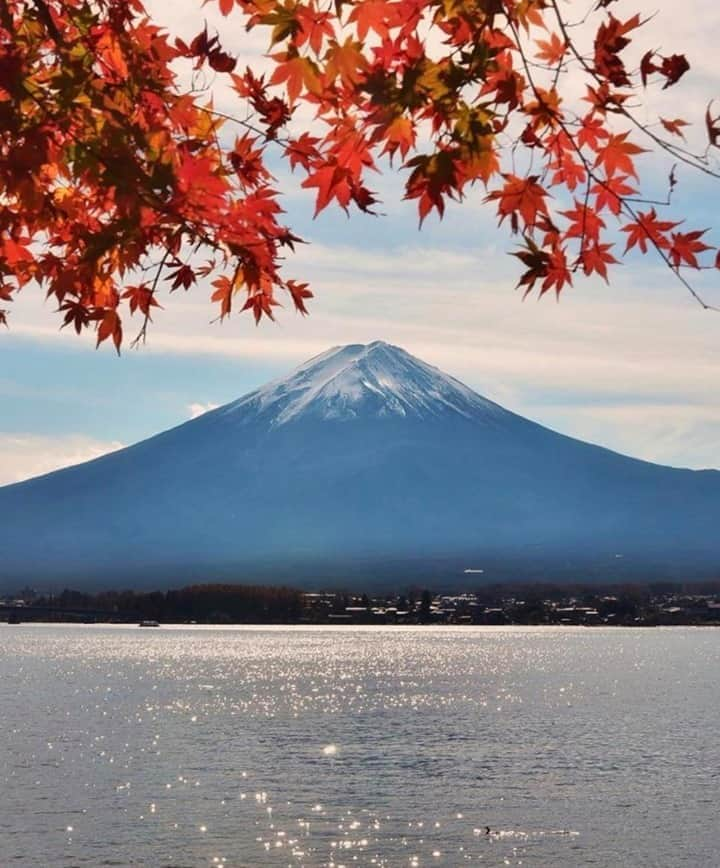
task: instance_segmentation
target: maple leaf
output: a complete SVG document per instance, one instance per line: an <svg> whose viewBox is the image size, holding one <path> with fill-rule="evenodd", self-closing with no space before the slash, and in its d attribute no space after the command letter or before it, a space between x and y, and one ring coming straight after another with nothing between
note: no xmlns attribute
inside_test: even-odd
<svg viewBox="0 0 720 868"><path fill-rule="evenodd" d="M605 228L605 223L594 209L585 205L577 200L575 200L575 206L573 210L558 212L569 220L571 225L565 233L565 238L575 238L597 242L600 236L601 230Z"/></svg>
<svg viewBox="0 0 720 868"><path fill-rule="evenodd" d="M256 187L260 183L270 179L270 175L263 162L263 149L255 147L257 138L247 134L236 139L234 148L230 155L230 161L236 173L243 184L248 187Z"/></svg>
<svg viewBox="0 0 720 868"><path fill-rule="evenodd" d="M252 310L256 326L263 316L267 316L271 321L275 319L272 308L280 304L270 295L264 292L260 292L249 296L242 308L243 311L248 310Z"/></svg>
<svg viewBox="0 0 720 868"><path fill-rule="evenodd" d="M648 242L659 249L669 249L671 244L667 236L670 231L677 226L678 222L658 221L656 212L653 207L649 212L638 214L637 220L621 228L628 236L625 253L637 245L643 253L647 252Z"/></svg>
<svg viewBox="0 0 720 868"><path fill-rule="evenodd" d="M396 116L387 124L382 126L378 131L378 136L386 142L380 155L387 153L392 158L399 149L401 157L405 158L410 149L414 147L416 138L416 134L414 125L411 119L403 116Z"/></svg>
<svg viewBox="0 0 720 868"><path fill-rule="evenodd" d="M701 241L701 237L709 230L697 230L686 233L673 233L669 254L675 268L679 268L682 263L694 268L698 269L700 265L697 259L698 254L710 249L710 246Z"/></svg>
<svg viewBox="0 0 720 868"><path fill-rule="evenodd" d="M519 231L519 217L526 229L532 229L536 224L539 214L548 214L545 199L549 193L538 183L538 176L531 176L524 178L510 174L502 174L506 184L501 190L493 191L486 197L486 201L498 201L498 213L501 224L506 217L510 216L513 233Z"/></svg>
<svg viewBox="0 0 720 868"><path fill-rule="evenodd" d="M481 96L492 94L495 102L501 105L506 103L511 111L520 105L526 85L525 79L514 69L501 66L496 70L489 70L485 77L485 82L480 91Z"/></svg>
<svg viewBox="0 0 720 868"><path fill-rule="evenodd" d="M660 121L665 130L672 134L680 136L684 141L685 137L681 127L689 126L688 122L681 119L668 120L661 117Z"/></svg>
<svg viewBox="0 0 720 868"><path fill-rule="evenodd" d="M288 53L274 55L277 65L270 79L270 84L275 85L285 83L288 99L291 106L296 102L304 87L310 94L320 94L322 90L322 84L316 65L308 57L294 56Z"/></svg>
<svg viewBox="0 0 720 868"><path fill-rule="evenodd" d="M290 140L287 145L285 151L293 171L299 165L308 172L313 163L321 159L320 153L316 147L320 140L318 137L311 136L308 132L303 132L298 138Z"/></svg>
<svg viewBox="0 0 720 868"><path fill-rule="evenodd" d="M541 11L545 4L543 0L515 0L512 11L516 19L523 27L527 32L532 24L537 27L544 27L545 23ZM495 0L491 0L489 7L499 13L507 11L507 3L504 9L502 3Z"/></svg>
<svg viewBox="0 0 720 868"><path fill-rule="evenodd" d="M705 117L707 132L710 145L716 147L720 147L720 115L714 118L711 115L711 107L713 103L712 100L708 105Z"/></svg>
<svg viewBox="0 0 720 868"><path fill-rule="evenodd" d="M605 127L602 120L598 117L589 114L584 117L577 136L578 145L581 147L587 146L592 150L597 152L601 148L600 141L609 138L610 134Z"/></svg>
<svg viewBox="0 0 720 868"><path fill-rule="evenodd" d="M609 111L614 112L623 110L623 105L630 99L631 94L611 89L607 82L602 82L597 88L590 85L586 85L586 96L582 98L591 104L593 109L603 114Z"/></svg>
<svg viewBox="0 0 720 868"><path fill-rule="evenodd" d="M237 61L230 55L220 49L216 49L208 53L207 58L209 64L214 70L219 72L230 73L234 70Z"/></svg>
<svg viewBox="0 0 720 868"><path fill-rule="evenodd" d="M627 175L616 175L601 183L597 183L591 187L590 193L596 196L595 208L598 213L606 208L615 215L619 215L622 209L622 205L624 198L636 194L637 190L625 182L629 179Z"/></svg>
<svg viewBox="0 0 720 868"><path fill-rule="evenodd" d="M2 254L8 266L13 270L24 263L29 263L34 261L34 256L27 247L27 241L20 241L10 237L0 239L2 247Z"/></svg>
<svg viewBox="0 0 720 868"><path fill-rule="evenodd" d="M371 29L382 39L387 38L389 34L388 19L392 13L391 5L385 0L361 0L354 4L347 23L355 23L358 40L364 40Z"/></svg>
<svg viewBox="0 0 720 868"><path fill-rule="evenodd" d="M595 166L602 165L609 179L617 173L622 173L628 176L638 177L632 157L648 150L626 140L630 132L625 132L617 135L611 134L606 145L600 151L595 162Z"/></svg>
<svg viewBox="0 0 720 868"><path fill-rule="evenodd" d="M527 266L527 270L521 277L517 287L526 286L523 298L526 298L533 289L538 280L542 280L540 291L540 297L554 287L558 297L565 285L572 285L572 277L569 270L565 250L557 244L553 244L550 250L543 250L530 237L524 238L525 248L512 254L518 258Z"/></svg>
<svg viewBox="0 0 720 868"><path fill-rule="evenodd" d="M566 254L564 249L558 247L549 254L545 279L543 281L540 291L541 296L553 287L555 288L556 296L558 296L565 285L572 285L572 277L568 266Z"/></svg>
<svg viewBox="0 0 720 868"><path fill-rule="evenodd" d="M307 43L315 55L319 55L325 38L331 38L334 34L334 29L331 20L331 15L327 12L322 12L313 4L309 6L298 5L295 9L295 17L299 25L299 30L295 37L295 43L298 48Z"/></svg>
<svg viewBox="0 0 720 868"><path fill-rule="evenodd" d="M346 85L353 86L362 80L365 71L368 67L368 61L361 52L362 44L348 37L343 44L332 41L326 55L326 67L328 76L331 82L337 77Z"/></svg>
<svg viewBox="0 0 720 868"><path fill-rule="evenodd" d="M221 310L220 316L222 320L231 313L233 290L233 282L225 275L221 275L212 282L212 286L217 287L211 296L211 301L216 302L220 302Z"/></svg>
<svg viewBox="0 0 720 868"><path fill-rule="evenodd" d="M95 30L95 51L97 55L98 62L102 65L104 73L113 79L126 80L129 75L129 70L119 39L108 25Z"/></svg>
<svg viewBox="0 0 720 868"><path fill-rule="evenodd" d="M684 55L675 54L668 57L664 57L651 50L647 52L642 58L640 68L641 78L643 86L647 86L647 79L650 74L657 72L664 76L666 80L662 89L666 89L677 82L690 68L688 61ZM658 66L653 60L655 56L660 57L661 62Z"/></svg>
<svg viewBox="0 0 720 868"><path fill-rule="evenodd" d="M600 25L595 36L594 49L594 69L597 74L616 86L625 86L631 83L619 54L631 41L627 36L629 32L639 27L641 23L639 13L624 22L617 19L610 13L607 20Z"/></svg>
<svg viewBox="0 0 720 868"><path fill-rule="evenodd" d="M568 47L566 42L553 32L549 40L536 40L536 44L540 50L536 54L537 58L551 66L556 66L562 62Z"/></svg>
<svg viewBox="0 0 720 868"><path fill-rule="evenodd" d="M173 292L181 287L187 290L196 282L196 278L195 271L188 265L180 265L175 270L170 272L165 278L165 280L172 280L172 285L169 292Z"/></svg>
<svg viewBox="0 0 720 868"><path fill-rule="evenodd" d="M418 211L421 224L434 207L442 219L445 209L445 199L459 196L461 180L455 156L446 149L430 155L418 155L406 163L405 167L413 170L406 184L405 199L418 199Z"/></svg>
<svg viewBox="0 0 720 868"><path fill-rule="evenodd" d="M617 259L609 252L613 245L608 243L593 243L584 248L580 255L580 260L582 264L584 273L588 276L594 273L598 273L608 283L607 265L611 264L617 264Z"/></svg>
<svg viewBox="0 0 720 868"><path fill-rule="evenodd" d="M111 336L116 349L119 355L122 339L122 327L120 317L115 309L112 308L105 310L99 322L97 330L97 339L96 346L98 346Z"/></svg>
<svg viewBox="0 0 720 868"><path fill-rule="evenodd" d="M189 153L185 153L181 155L179 166L176 174L178 191L191 202L201 204L217 202L223 198L228 188L228 182L218 174L218 168L210 157L196 157Z"/></svg>
<svg viewBox="0 0 720 868"><path fill-rule="evenodd" d="M555 172L552 181L552 185L564 184L572 193L578 185L586 182L587 174L584 165L570 158L566 157Z"/></svg>
<svg viewBox="0 0 720 868"><path fill-rule="evenodd" d="M272 46L292 37L294 41L293 47L296 51L300 47L295 40L301 28L296 9L291 5L281 5L276 3L270 5L270 11L258 16L259 22L272 28L270 40Z"/></svg>
<svg viewBox="0 0 720 868"><path fill-rule="evenodd" d="M526 249L515 252L511 254L521 260L527 269L520 278L516 288L523 286L526 287L524 298L530 293L539 279L544 278L547 274L549 259L549 254L545 251L539 248L531 238L526 237L525 240Z"/></svg>
<svg viewBox="0 0 720 868"><path fill-rule="evenodd" d="M203 60L211 50L213 50L219 46L218 36L210 37L206 25L203 30L195 36L188 47L182 40L176 40L176 44L180 50L185 50L188 57L192 57L199 58L199 63Z"/></svg>
<svg viewBox="0 0 720 868"><path fill-rule="evenodd" d="M317 188L315 215L316 217L334 198L346 212L351 200L352 194L350 174L348 170L335 164L330 164L319 169L309 175L302 183L302 188Z"/></svg>
<svg viewBox="0 0 720 868"><path fill-rule="evenodd" d="M677 82L690 68L688 61L684 55L675 54L669 57L664 57L659 71L667 79L662 89L666 89Z"/></svg>
<svg viewBox="0 0 720 868"><path fill-rule="evenodd" d="M646 88L648 76L660 68L652 61L655 55L655 51L649 49L643 56L641 60L640 67L641 80L644 88L645 86Z"/></svg>
<svg viewBox="0 0 720 868"><path fill-rule="evenodd" d="M129 299L129 303L131 314L138 310L150 320L152 307L161 307L155 298L153 290L145 284L137 286L128 286L121 297L124 299Z"/></svg>
<svg viewBox="0 0 720 868"><path fill-rule="evenodd" d="M309 289L307 283L299 283L290 279L285 285L292 298L296 310L306 316L308 312L305 304L305 300L313 297L313 293Z"/></svg>

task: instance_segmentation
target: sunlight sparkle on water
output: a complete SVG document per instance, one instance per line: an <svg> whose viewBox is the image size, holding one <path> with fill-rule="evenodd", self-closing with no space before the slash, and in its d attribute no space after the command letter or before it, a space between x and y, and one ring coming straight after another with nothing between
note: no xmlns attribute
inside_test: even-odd
<svg viewBox="0 0 720 868"><path fill-rule="evenodd" d="M38 865L55 865L60 830L63 864L82 864L91 839L96 863L115 858L120 864L259 865L269 868L326 868L330 866L517 865L640 864L651 857L674 867L715 864L714 804L712 770L720 767L715 704L708 688L720 666L719 634L528 628L414 628L326 630L322 628L170 628L149 636L124 627L26 627L3 629L0 624L0 689L8 762L0 772L12 864L24 864L30 851ZM680 853L672 831L677 803L693 805L694 826L687 853ZM600 834L612 823L633 824L633 838ZM696 750L689 754L680 737L692 720ZM645 708L638 721L627 714L630 707ZM82 813L82 835L70 835ZM618 719L623 721L623 742L616 739ZM38 813L26 811L30 791ZM43 813L43 803L57 805L56 813Z"/></svg>

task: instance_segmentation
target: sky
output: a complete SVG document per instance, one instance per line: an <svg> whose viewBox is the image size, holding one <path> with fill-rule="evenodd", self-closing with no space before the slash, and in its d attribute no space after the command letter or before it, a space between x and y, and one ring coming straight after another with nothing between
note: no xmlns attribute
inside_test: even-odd
<svg viewBox="0 0 720 868"><path fill-rule="evenodd" d="M27 287L13 306L10 329L0 334L0 484L18 481L128 445L238 397L331 346L379 339L394 343L455 376L490 399L558 431L644 459L688 468L720 467L720 313L703 311L659 260L631 255L612 275L610 287L598 279L579 279L559 300L523 298L514 288L519 275L512 239L478 191L461 204L450 206L442 222L433 216L419 230L415 205L402 201L401 177L391 173L373 179L382 200L383 216L346 215L330 208L313 221L313 197L282 169L277 171L289 225L307 241L287 263L286 274L310 283L315 295L307 319L288 308L279 311L278 322L255 326L247 315L216 323L208 285L174 295L156 318L144 347L115 356L108 344L96 352L93 341L58 329L58 318L36 288ZM693 123L689 135L702 142L704 112L710 98L720 95L713 37L720 29L720 8L709 0L685 0L681 18L676 3L619 0L612 8L617 17L655 13L637 41L633 56L639 58L646 47L687 54L692 69L674 89L648 94L645 118L682 116ZM240 55L240 61L262 66L264 43L245 31L238 16L225 21L198 0L151 1L146 6L175 34L190 38L207 22L221 30L224 47ZM688 226L714 227L708 237L720 244L719 183L679 167L680 188L671 213L687 217ZM670 164L653 156L642 161L644 188L663 197ZM709 302L720 306L719 272L700 275L692 282ZM236 109L229 92L217 92L217 107Z"/></svg>

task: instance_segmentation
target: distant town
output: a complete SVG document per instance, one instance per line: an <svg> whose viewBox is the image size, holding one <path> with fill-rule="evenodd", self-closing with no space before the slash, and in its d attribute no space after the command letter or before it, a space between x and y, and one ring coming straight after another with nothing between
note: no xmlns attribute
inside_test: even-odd
<svg viewBox="0 0 720 868"><path fill-rule="evenodd" d="M180 624L306 624L515 625L654 626L679 625L720 626L720 581L693 585L665 583L658 584L610 586L497 585L470 592L447 594L418 589L396 594L371 595L325 590L308 592L290 588L230 584L198 585L167 591L104 591L93 594L67 589L58 594L41 594L28 587L0 598L0 621L11 623L42 622Z"/></svg>

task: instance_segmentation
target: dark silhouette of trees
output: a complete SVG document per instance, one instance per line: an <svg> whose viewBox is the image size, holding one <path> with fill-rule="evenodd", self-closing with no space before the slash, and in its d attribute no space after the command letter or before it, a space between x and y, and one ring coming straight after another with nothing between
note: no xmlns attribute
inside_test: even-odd
<svg viewBox="0 0 720 868"><path fill-rule="evenodd" d="M260 623L298 621L302 612L302 595L298 590L281 587L268 587L220 584L190 586L177 590L144 592L128 591L101 591L95 595L67 589L54 599L39 597L34 604L38 606L45 606L61 611L66 610L111 613L124 620L156 620L161 622L236 623Z"/></svg>
<svg viewBox="0 0 720 868"><path fill-rule="evenodd" d="M423 590L421 597L421 600L419 614L419 619L421 623L426 624L430 622L431 618L431 612L432 594L427 590Z"/></svg>

